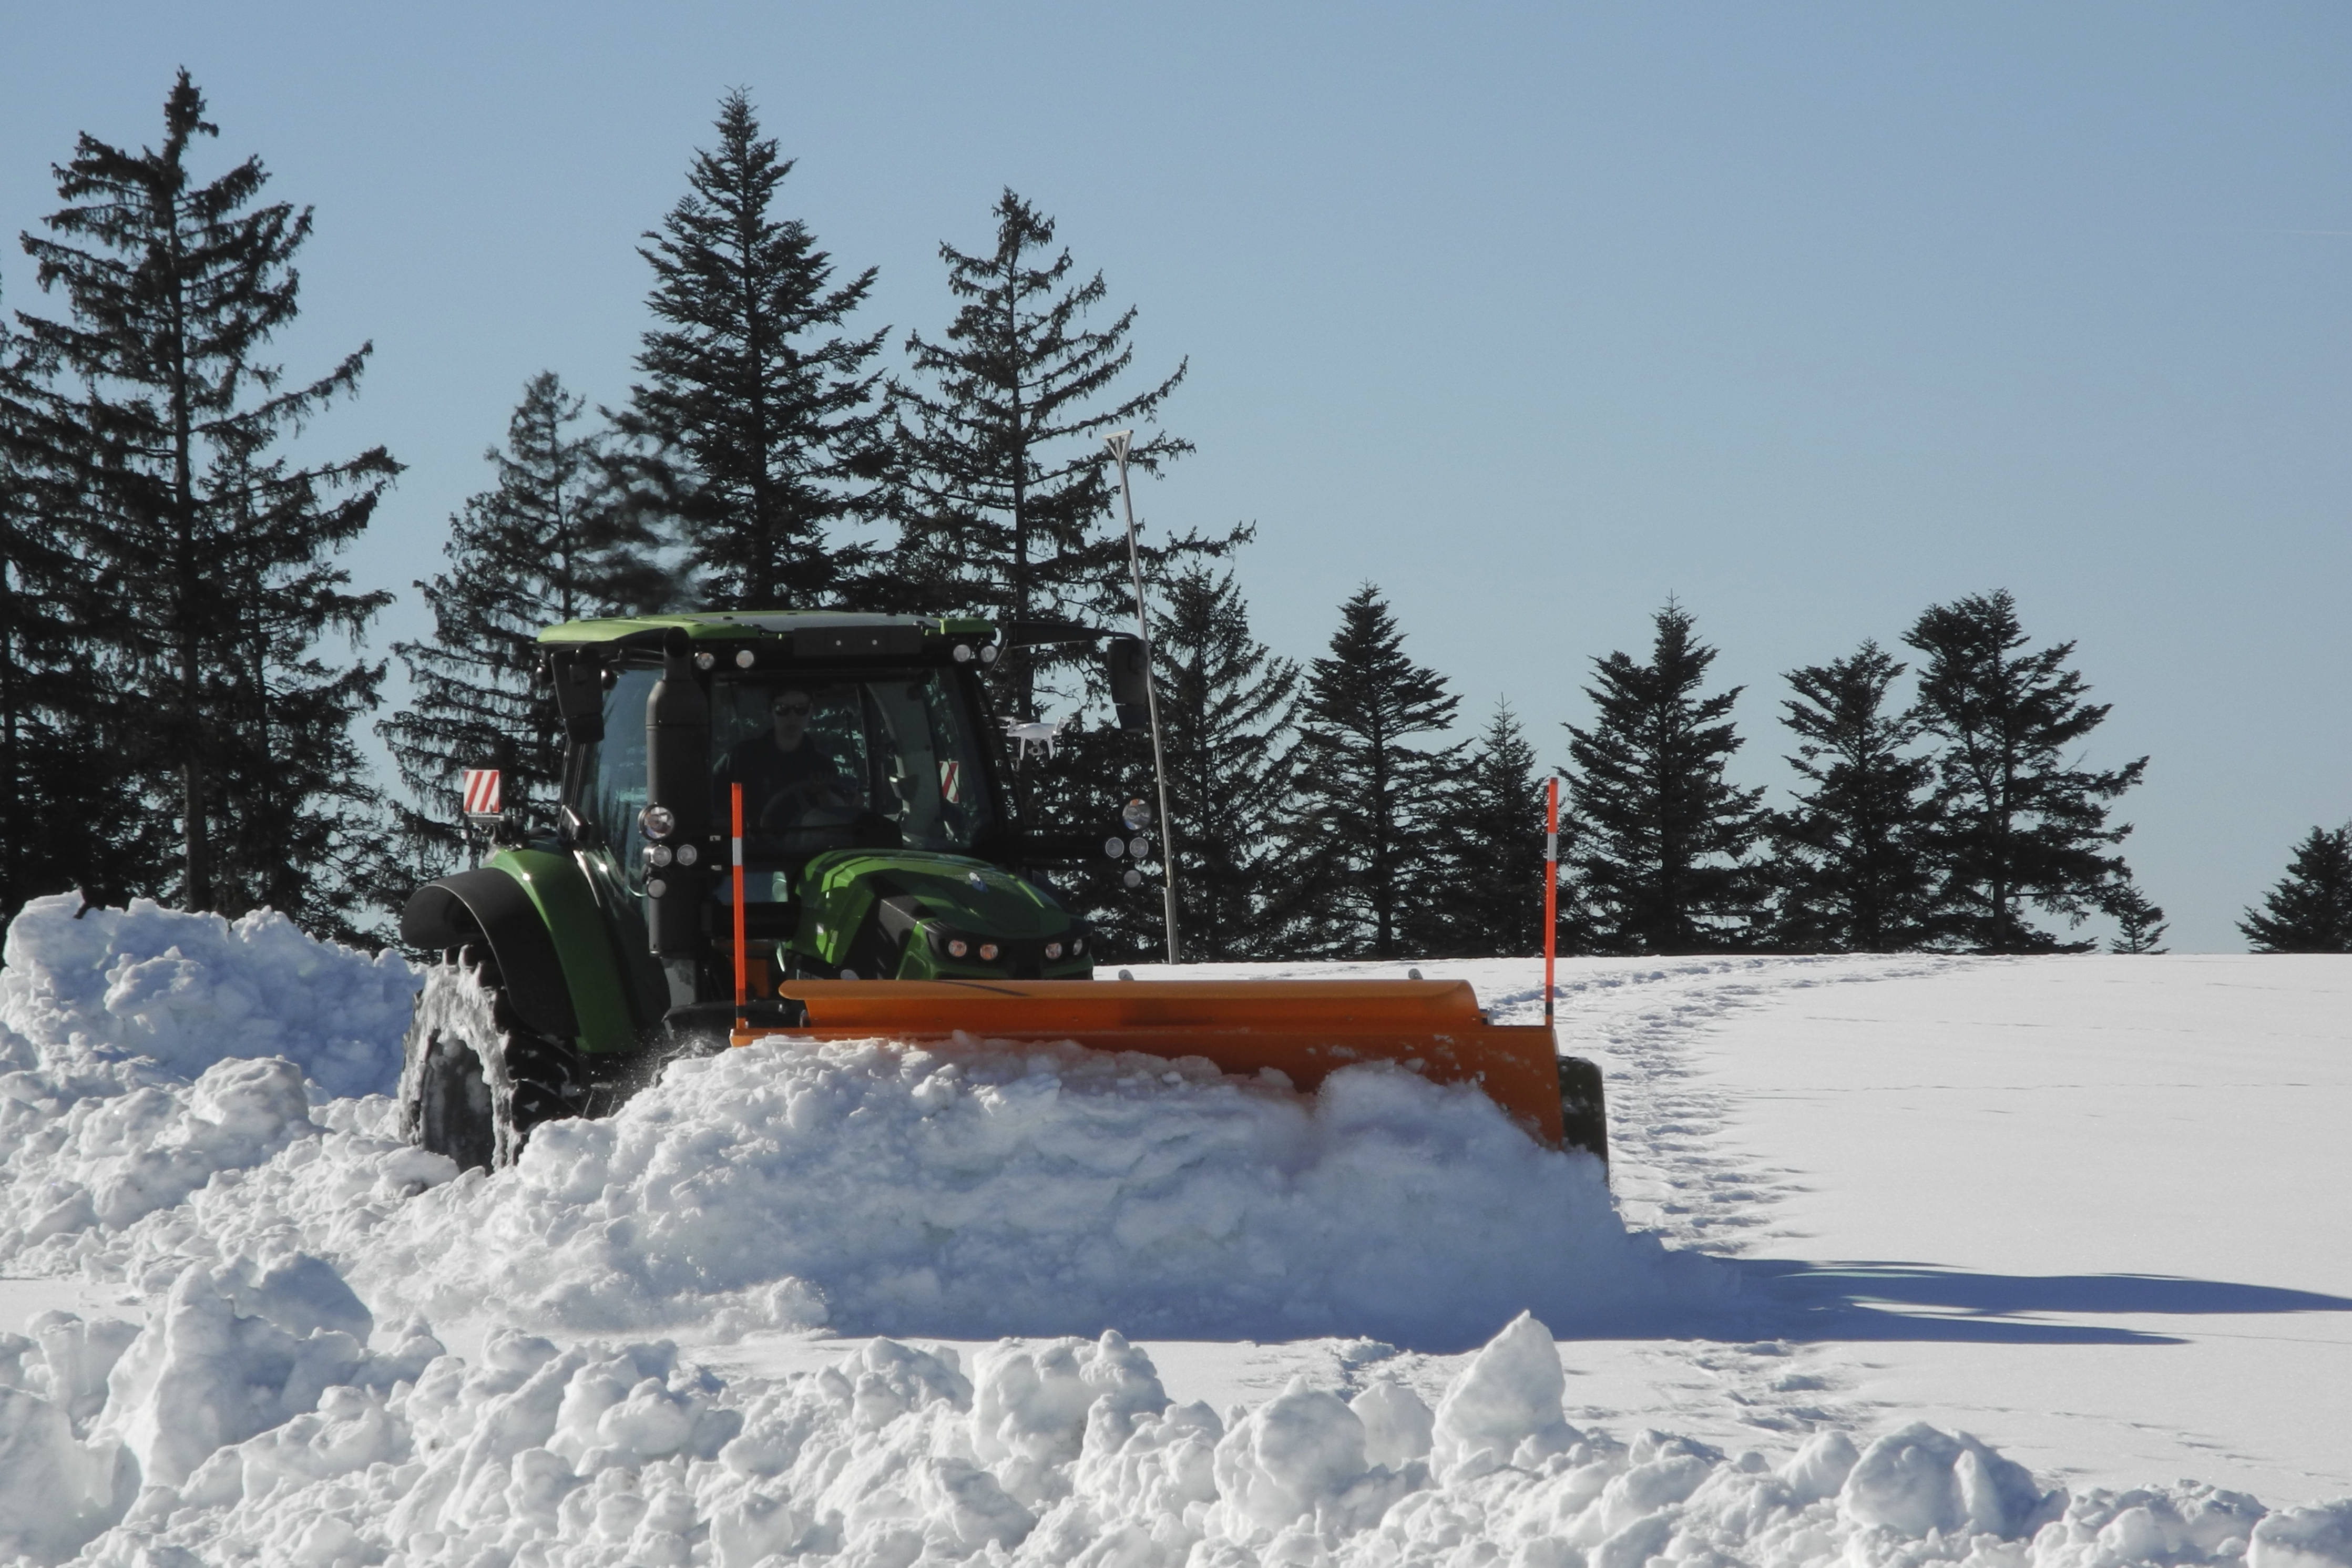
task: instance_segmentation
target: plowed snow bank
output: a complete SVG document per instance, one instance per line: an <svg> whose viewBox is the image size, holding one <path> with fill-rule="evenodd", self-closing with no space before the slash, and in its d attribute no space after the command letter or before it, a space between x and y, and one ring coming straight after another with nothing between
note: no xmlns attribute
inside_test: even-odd
<svg viewBox="0 0 2352 1568"><path fill-rule="evenodd" d="M571 1345L505 1332L470 1365L414 1332L392 1353L369 1356L343 1332L244 1314L211 1274L196 1269L127 1350L121 1328L53 1314L32 1338L0 1341L0 1552L113 1565L193 1562L750 1565L812 1558L863 1565L967 1562L1144 1568L1503 1563L1530 1568L1637 1568L1648 1562L1863 1568L2111 1568L2126 1563L2342 1568L2352 1506L2268 1516L2252 1498L2191 1485L2125 1493L2053 1491L1974 1439L1915 1424L1860 1447L1841 1432L1822 1433L1777 1460L1647 1431L1624 1443L1562 1419L1559 1353L1539 1322L1522 1316L1466 1365L1433 1414L1400 1384L1378 1383L1350 1401L1299 1385L1249 1408L1171 1404L1145 1353L1116 1335L994 1344L964 1367L952 1351L874 1340L848 1364L740 1391L681 1362L669 1344Z"/></svg>
<svg viewBox="0 0 2352 1568"><path fill-rule="evenodd" d="M1139 1334L1277 1338L1345 1333L1426 1346L1465 1348L1528 1304L1582 1332L1633 1320L1717 1287L1711 1265L1626 1232L1612 1209L1598 1162L1538 1149L1474 1089L1436 1087L1402 1070L1362 1068L1335 1073L1314 1098L1220 1076L1204 1063L1060 1050L992 1050L978 1043L944 1055L872 1042L807 1049L767 1044L679 1065L613 1119L542 1128L515 1171L490 1181L470 1176L415 1200L372 1249L363 1277L436 1312L487 1290L507 1311L585 1328L620 1329L733 1310L753 1323L807 1322L818 1294L830 1322L847 1331L971 1337L1126 1329Z"/></svg>
<svg viewBox="0 0 2352 1568"><path fill-rule="evenodd" d="M93 907L81 915L78 894L32 899L9 925L0 978L0 1070L43 1068L62 1081L105 1075L143 1057L164 1073L190 1079L226 1058L285 1057L331 1096L389 1092L398 1075L401 1040L418 977L395 952L369 955L309 938L282 915L265 911L235 921L170 911L142 898L124 910Z"/></svg>
<svg viewBox="0 0 2352 1568"><path fill-rule="evenodd" d="M10 1172L0 1199L0 1249L50 1273L76 1268L162 1290L184 1265L303 1250L334 1260L378 1306L601 1333L695 1324L961 1336L1099 1332L1272 1338L1353 1333L1434 1350L1465 1348L1526 1307L1578 1333L1647 1329L1729 1287L1712 1263L1624 1230L1596 1160L1538 1148L1480 1093L1381 1066L1336 1072L1315 1096L1220 1075L1205 1062L969 1043L942 1052L867 1042L811 1050L775 1042L679 1064L611 1119L543 1126L517 1169L489 1180L394 1143L384 1100L308 1099L297 1066L381 1085L392 1078L412 975L406 967L309 942L271 916L233 924L142 906L78 920L62 898L30 905L12 926L0 1009L26 1066L0 1083L0 1137Z"/></svg>

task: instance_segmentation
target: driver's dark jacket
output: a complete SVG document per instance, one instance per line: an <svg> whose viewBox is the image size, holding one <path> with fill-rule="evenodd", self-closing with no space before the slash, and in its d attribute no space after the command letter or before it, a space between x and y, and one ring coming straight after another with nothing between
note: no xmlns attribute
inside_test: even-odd
<svg viewBox="0 0 2352 1568"><path fill-rule="evenodd" d="M743 787L746 831L775 831L789 824L788 821L766 821L766 814L781 797L792 792L793 799L782 810L786 818L795 818L820 798L819 784L845 785L835 762L809 737L790 752L777 747L772 731L762 731L738 743L727 753L715 778L719 820L723 825L730 820L730 785L740 782Z"/></svg>

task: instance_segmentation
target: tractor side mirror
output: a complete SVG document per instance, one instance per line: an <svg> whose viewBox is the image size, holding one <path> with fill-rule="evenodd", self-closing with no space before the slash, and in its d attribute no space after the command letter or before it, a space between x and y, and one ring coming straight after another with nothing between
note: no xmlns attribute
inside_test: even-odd
<svg viewBox="0 0 2352 1568"><path fill-rule="evenodd" d="M1132 731L1148 729L1148 669L1145 646L1140 638L1122 635L1109 638L1104 657L1110 694L1119 728Z"/></svg>

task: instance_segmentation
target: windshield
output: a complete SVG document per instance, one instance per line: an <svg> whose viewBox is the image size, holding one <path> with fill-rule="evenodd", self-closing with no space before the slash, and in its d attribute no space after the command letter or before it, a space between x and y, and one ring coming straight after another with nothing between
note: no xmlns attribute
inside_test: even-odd
<svg viewBox="0 0 2352 1568"><path fill-rule="evenodd" d="M732 785L743 788L747 860L802 859L822 849L858 845L966 851L995 816L977 742L947 671L864 679L721 682L712 691L711 740L717 821L725 830Z"/></svg>
<svg viewBox="0 0 2352 1568"><path fill-rule="evenodd" d="M744 786L748 862L772 868L796 863L823 850L861 846L966 852L998 816L969 715L949 671L929 671L867 678L714 682L711 695L712 827L723 835L729 830L731 785ZM604 737L586 749L587 810L633 892L641 892L646 873L639 815L646 801L646 709L658 670L623 668L604 698Z"/></svg>

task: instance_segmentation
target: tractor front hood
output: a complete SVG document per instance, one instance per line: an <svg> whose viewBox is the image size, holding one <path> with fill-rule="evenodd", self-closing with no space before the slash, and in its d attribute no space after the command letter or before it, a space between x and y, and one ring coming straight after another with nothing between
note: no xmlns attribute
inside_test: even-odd
<svg viewBox="0 0 2352 1568"><path fill-rule="evenodd" d="M1087 928L1042 888L984 861L936 852L843 850L822 853L810 861L799 879L800 924L793 948L829 971L853 967L867 977L971 976L1084 977L1092 973Z"/></svg>

